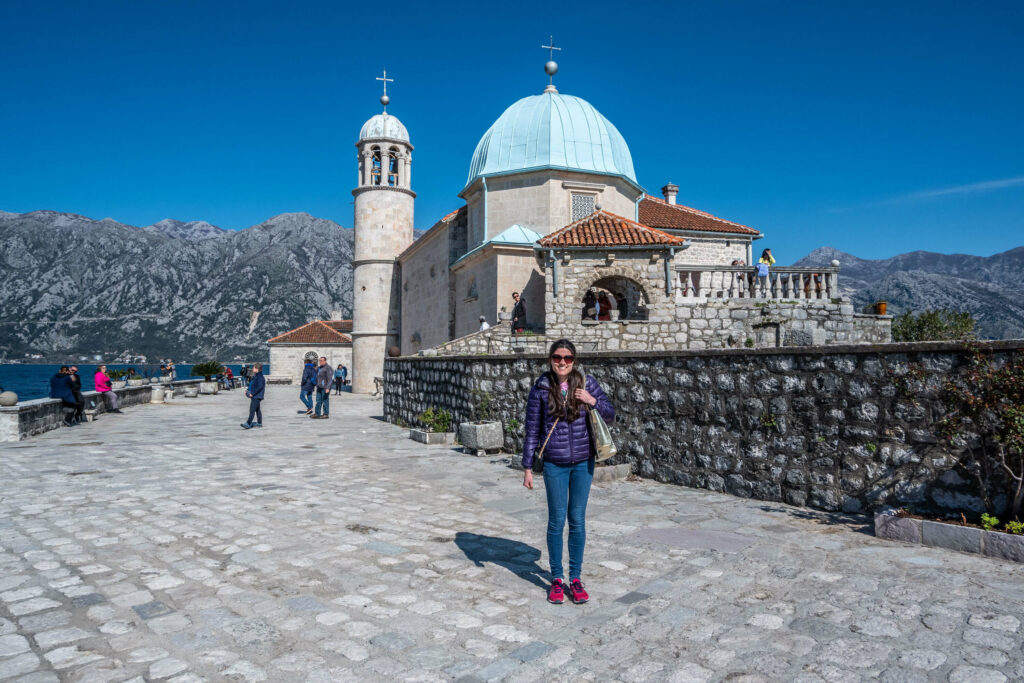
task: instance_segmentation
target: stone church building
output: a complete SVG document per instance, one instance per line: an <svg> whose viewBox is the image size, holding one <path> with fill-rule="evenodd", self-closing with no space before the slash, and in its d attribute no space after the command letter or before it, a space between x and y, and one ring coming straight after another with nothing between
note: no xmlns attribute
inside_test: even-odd
<svg viewBox="0 0 1024 683"><path fill-rule="evenodd" d="M469 162L467 180L457 195L463 202L413 242L412 142L407 128L387 110L388 96L380 98L386 109L363 124L357 144L358 176L355 198L354 312L351 332L353 390L359 394L374 391L374 378L382 375L384 356L422 352L441 345L451 352L509 352L529 340L536 349L560 335L581 341L588 350L702 348L889 341L888 319L855 315L850 303L840 298L837 286L838 269L773 268L769 278L756 279L751 266L760 255L760 231L677 203L678 186L668 183L653 197L638 183L629 147L615 126L585 99L561 93L550 82L543 92L516 100L483 134ZM509 325L493 325L513 309L512 292L522 292L530 335L511 335ZM592 319L583 301L590 291L616 308ZM481 315L495 327L478 333Z"/></svg>

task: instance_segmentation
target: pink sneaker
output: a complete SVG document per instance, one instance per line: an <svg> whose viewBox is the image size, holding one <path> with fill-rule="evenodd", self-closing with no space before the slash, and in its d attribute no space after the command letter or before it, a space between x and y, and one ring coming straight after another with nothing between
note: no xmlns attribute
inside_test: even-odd
<svg viewBox="0 0 1024 683"><path fill-rule="evenodd" d="M571 599L576 604L581 604L586 602L589 600L589 596L584 587L580 579L573 579L569 585Z"/></svg>
<svg viewBox="0 0 1024 683"><path fill-rule="evenodd" d="M547 598L548 602L554 604L562 604L564 601L564 586L561 579L554 579L550 586Z"/></svg>

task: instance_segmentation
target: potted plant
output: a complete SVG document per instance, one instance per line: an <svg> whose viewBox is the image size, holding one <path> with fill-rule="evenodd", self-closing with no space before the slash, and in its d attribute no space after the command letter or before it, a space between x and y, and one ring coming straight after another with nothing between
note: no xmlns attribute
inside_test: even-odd
<svg viewBox="0 0 1024 683"><path fill-rule="evenodd" d="M146 379L138 375L126 375L127 379L127 387L141 387L147 383Z"/></svg>
<svg viewBox="0 0 1024 683"><path fill-rule="evenodd" d="M111 381L111 388L115 390L126 388L127 382L123 379L128 372L125 370L112 370L108 369L107 374Z"/></svg>
<svg viewBox="0 0 1024 683"><path fill-rule="evenodd" d="M432 406L415 417L417 422L425 428L421 429L410 428L410 438L421 443L451 445L454 441L454 434L451 430L452 422L452 413L444 409L436 409Z"/></svg>
<svg viewBox="0 0 1024 683"><path fill-rule="evenodd" d="M500 451L504 442L504 430L501 422L493 418L492 398L489 392L474 389L473 394L474 400L473 421L460 423L459 432L459 438L466 451L480 456L485 455L487 451Z"/></svg>
<svg viewBox="0 0 1024 683"><path fill-rule="evenodd" d="M216 394L218 390L217 382L212 379L217 373L221 372L222 365L217 361L212 360L199 363L191 367L191 376L199 376L204 377L204 381L200 383L199 391L203 394Z"/></svg>

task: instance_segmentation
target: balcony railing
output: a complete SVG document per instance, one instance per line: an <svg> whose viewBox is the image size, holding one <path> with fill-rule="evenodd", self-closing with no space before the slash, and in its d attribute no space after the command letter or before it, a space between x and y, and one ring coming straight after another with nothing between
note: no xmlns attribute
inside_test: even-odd
<svg viewBox="0 0 1024 683"><path fill-rule="evenodd" d="M748 266L718 266L681 264L675 266L677 277L675 284L678 289L676 297L685 300L732 299L736 298L770 300L775 299L801 300L818 299L830 299L839 297L838 282L839 267L771 267L768 276L763 278L757 276L755 267Z"/></svg>

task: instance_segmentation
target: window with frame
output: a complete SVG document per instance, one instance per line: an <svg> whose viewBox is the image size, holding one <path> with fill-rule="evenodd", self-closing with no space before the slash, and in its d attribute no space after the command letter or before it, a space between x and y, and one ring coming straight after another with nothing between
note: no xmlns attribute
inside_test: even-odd
<svg viewBox="0 0 1024 683"><path fill-rule="evenodd" d="M596 201L596 196L591 194L577 193L571 193L571 221L575 222L588 216L595 211Z"/></svg>

